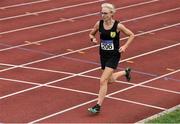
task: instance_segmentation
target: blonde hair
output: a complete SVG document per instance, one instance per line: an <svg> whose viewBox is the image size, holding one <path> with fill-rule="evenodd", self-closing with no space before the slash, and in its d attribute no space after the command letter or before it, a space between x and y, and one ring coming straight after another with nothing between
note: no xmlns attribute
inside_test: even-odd
<svg viewBox="0 0 180 124"><path fill-rule="evenodd" d="M115 7L113 4L109 3L104 3L100 6L103 8L106 8L110 10L113 14L116 12Z"/></svg>

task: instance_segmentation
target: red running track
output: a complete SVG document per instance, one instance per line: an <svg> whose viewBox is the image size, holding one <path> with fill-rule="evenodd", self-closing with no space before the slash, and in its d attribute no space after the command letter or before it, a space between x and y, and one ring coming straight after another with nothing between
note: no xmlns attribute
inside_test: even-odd
<svg viewBox="0 0 180 124"><path fill-rule="evenodd" d="M25 123L29 122L58 123L66 122L67 123L73 122L116 123L133 123L178 105L180 103L179 66L180 57L176 56L180 48L179 43L180 38L178 34L179 27L178 8L178 3L175 1L169 3L159 0L145 5L123 9L117 12L116 18L120 19L128 27L134 31L138 35L128 50L123 56L118 68L121 69L130 66L134 69L132 73L133 78L131 82L126 82L123 78L109 85L108 96L103 105L102 112L96 116L92 116L87 112L87 108L95 104L99 86L99 77L101 72L99 66L98 51L97 46L93 47L88 38L88 30L83 33L77 33L77 31L84 30L91 28L98 18L99 15L94 16L84 17L73 22L66 21L56 24L48 25L43 27L35 28L19 31L15 31L11 33L1 34L0 41L0 90L0 105L1 109L0 118L0 122L5 123ZM45 20L44 22L54 21L58 13L67 18L76 17L81 15L98 11L100 3L72 8L65 13L60 12L52 13L52 18L48 20L49 15L44 13L39 15L32 21L26 21L29 17L25 17L17 19L7 20L15 22L12 27L0 21L3 26L1 33L7 31L12 31L15 29L43 23L41 20ZM26 5L21 7L7 8L6 13L3 13L4 17L13 16L8 14L10 12L14 15L21 14L13 12L16 10L19 12L27 11L26 8L34 11L46 9L40 6L47 7L49 10L53 5L57 5L54 0L31 5ZM143 0L121 2L113 0L107 0L118 5L116 7L121 7L135 4L143 2ZM35 42L39 40L45 40L39 45L35 44L31 45L26 45L13 48L14 46L22 44L26 41ZM63 6L86 2L81 0L74 2L70 1L59 1L59 5ZM175 9L169 12L165 12L154 16L147 17L143 17L144 16L168 10ZM6 6L20 3L25 1L16 1L2 5ZM57 36L63 37L51 40L46 39ZM88 48L80 52L73 51L83 48ZM142 19L137 19L133 21L128 20L138 17L142 17ZM15 24L19 22L27 22L19 26ZM152 33L142 34L151 30ZM76 34L66 35L73 32ZM124 43L125 39L120 42ZM3 48L10 48L6 50ZM71 51L66 50L71 49Z"/></svg>

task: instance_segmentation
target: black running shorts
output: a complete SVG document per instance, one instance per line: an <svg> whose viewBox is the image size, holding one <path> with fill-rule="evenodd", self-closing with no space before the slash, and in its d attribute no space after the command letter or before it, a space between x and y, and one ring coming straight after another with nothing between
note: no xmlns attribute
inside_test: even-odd
<svg viewBox="0 0 180 124"><path fill-rule="evenodd" d="M101 66L101 70L102 68L104 71L105 67L113 68L111 69L116 69L118 65L120 58L121 54L120 56L120 53L116 54L106 55L100 55Z"/></svg>

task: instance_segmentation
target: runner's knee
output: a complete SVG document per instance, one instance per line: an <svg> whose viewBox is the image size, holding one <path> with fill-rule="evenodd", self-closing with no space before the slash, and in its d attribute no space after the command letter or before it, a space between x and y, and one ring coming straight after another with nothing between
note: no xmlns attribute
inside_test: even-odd
<svg viewBox="0 0 180 124"><path fill-rule="evenodd" d="M110 84L111 82L115 82L117 80L112 76L114 75L112 75L109 80Z"/></svg>
<svg viewBox="0 0 180 124"><path fill-rule="evenodd" d="M100 85L102 86L107 84L108 82L108 78L101 78L100 81Z"/></svg>

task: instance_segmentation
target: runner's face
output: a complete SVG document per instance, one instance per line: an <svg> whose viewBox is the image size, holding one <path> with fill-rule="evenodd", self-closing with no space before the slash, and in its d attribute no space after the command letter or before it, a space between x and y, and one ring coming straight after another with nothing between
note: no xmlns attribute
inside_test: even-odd
<svg viewBox="0 0 180 124"><path fill-rule="evenodd" d="M101 12L102 18L104 21L110 20L112 17L112 12L108 11L110 10L106 8L102 8Z"/></svg>

